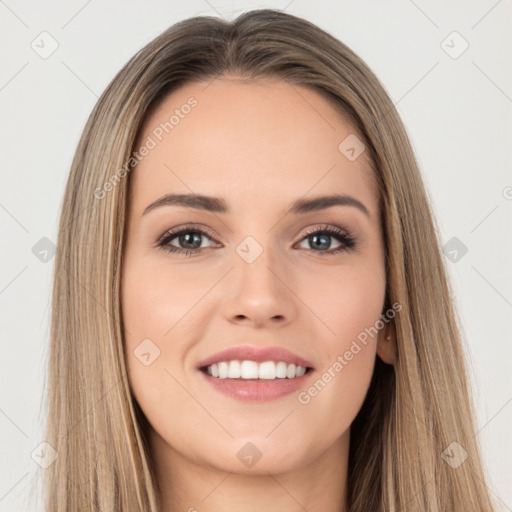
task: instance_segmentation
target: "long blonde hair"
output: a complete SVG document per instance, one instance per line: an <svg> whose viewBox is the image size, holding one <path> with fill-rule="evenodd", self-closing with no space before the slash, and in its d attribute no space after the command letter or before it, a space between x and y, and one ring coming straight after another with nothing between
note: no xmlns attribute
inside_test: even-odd
<svg viewBox="0 0 512 512"><path fill-rule="evenodd" d="M382 85L363 61L344 44L308 21L282 12L267 9L248 11L231 22L204 16L177 22L137 53L112 80L92 111L79 142L72 165L61 210L52 301L51 335L46 389L47 413L46 439L59 456L43 473L46 511L158 511L158 492L147 442L148 423L131 394L124 355L120 292L120 279L129 186L136 140L144 118L166 95L189 81L210 80L229 72L245 78L272 77L311 88L322 95L351 120L370 153L380 197L388 279L385 309L397 301L403 308L394 321L398 358L393 367L378 360L367 397L351 428L348 483L350 511L355 512L412 510L422 512L494 510L487 490L477 443L458 323L440 249L438 231L410 142L396 109ZM461 464L448 464L455 454Z"/></svg>

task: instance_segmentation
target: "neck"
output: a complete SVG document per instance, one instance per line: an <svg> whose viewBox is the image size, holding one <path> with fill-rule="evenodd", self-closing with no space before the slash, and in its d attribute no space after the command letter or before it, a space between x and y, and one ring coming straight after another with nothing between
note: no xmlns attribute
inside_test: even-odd
<svg viewBox="0 0 512 512"><path fill-rule="evenodd" d="M261 510L277 510L289 512L346 512L346 482L348 461L349 431L311 462L278 474L272 474L263 471L258 474L244 474L232 472L200 462L191 460L170 446L156 433L150 429L150 444L161 506L160 512L186 511L191 512L216 512L220 510L237 510L237 512L261 512Z"/></svg>

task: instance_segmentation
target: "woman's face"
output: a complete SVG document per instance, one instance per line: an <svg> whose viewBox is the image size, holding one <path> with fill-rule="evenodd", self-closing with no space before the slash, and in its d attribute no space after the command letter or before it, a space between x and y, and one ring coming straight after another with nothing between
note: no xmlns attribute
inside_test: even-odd
<svg viewBox="0 0 512 512"><path fill-rule="evenodd" d="M122 297L127 362L133 394L151 425L151 447L170 463L183 459L233 472L278 472L298 468L330 452L338 456L348 450L349 427L361 407L371 379L377 346L386 331L371 332L383 311L386 281L385 259L377 192L372 182L369 156L354 130L322 96L303 87L269 79L248 83L231 76L209 82L189 84L169 95L145 121L137 146L142 159L133 172L122 281ZM310 203L313 199L336 195L346 200ZM185 195L190 198L175 204L171 194Z"/></svg>

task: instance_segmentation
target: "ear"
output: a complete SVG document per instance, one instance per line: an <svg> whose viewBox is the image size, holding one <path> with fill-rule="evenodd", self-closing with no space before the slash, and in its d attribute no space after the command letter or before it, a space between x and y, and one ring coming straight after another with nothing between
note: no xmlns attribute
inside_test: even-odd
<svg viewBox="0 0 512 512"><path fill-rule="evenodd" d="M394 329L389 326L380 331L377 343L377 354L382 361L387 364L394 365L396 361L397 354L396 337Z"/></svg>

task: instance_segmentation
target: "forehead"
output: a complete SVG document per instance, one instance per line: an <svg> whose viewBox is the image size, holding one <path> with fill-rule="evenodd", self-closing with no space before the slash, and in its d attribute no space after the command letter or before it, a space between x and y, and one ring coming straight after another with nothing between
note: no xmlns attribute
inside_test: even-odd
<svg viewBox="0 0 512 512"><path fill-rule="evenodd" d="M246 80L235 77L222 77L209 82L189 83L165 97L144 121L136 147L153 147L131 173L135 208L142 209L143 203L170 192L193 193L226 197L232 210L270 206L271 201L288 204L299 197L329 193L351 194L362 200L373 215L377 215L378 198L367 149L354 160L352 148L358 153L362 148L362 139L353 126L327 99L311 89L273 79Z"/></svg>

